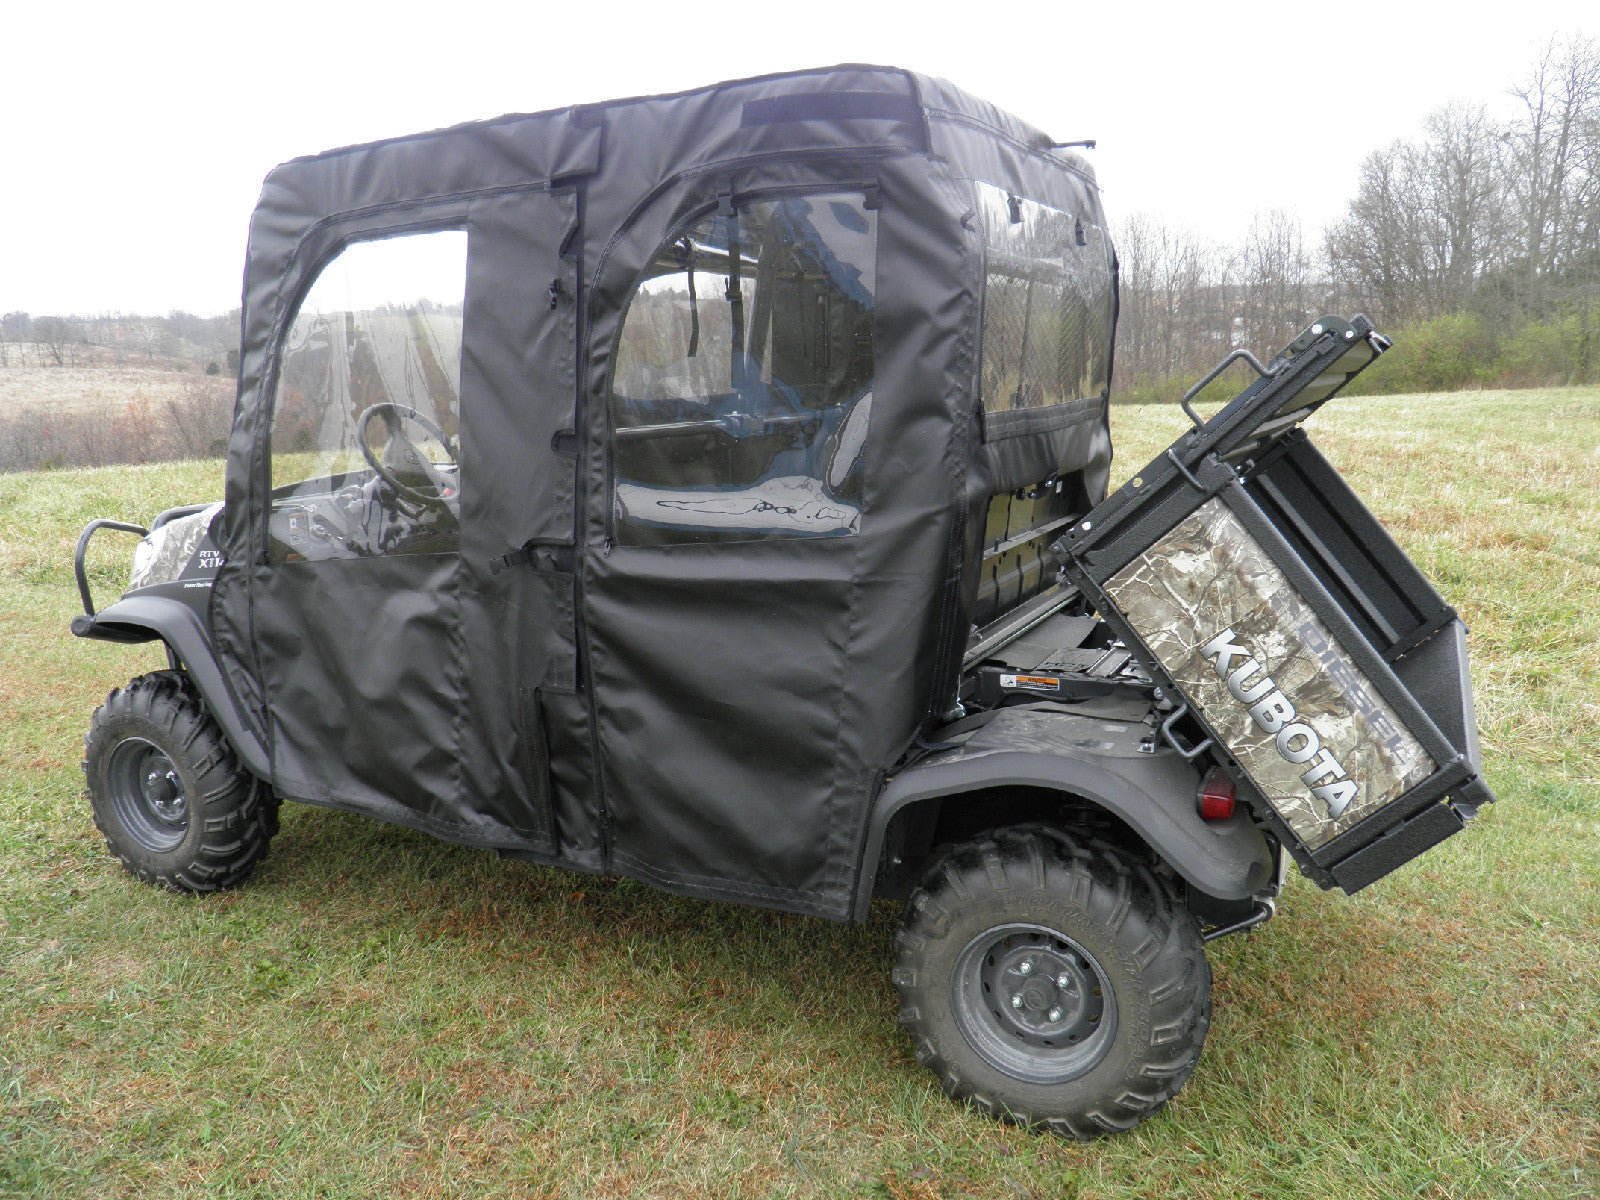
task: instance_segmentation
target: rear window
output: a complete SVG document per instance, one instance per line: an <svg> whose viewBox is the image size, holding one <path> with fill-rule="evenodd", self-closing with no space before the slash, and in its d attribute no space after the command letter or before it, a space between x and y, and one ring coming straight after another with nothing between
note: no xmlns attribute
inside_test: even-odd
<svg viewBox="0 0 1600 1200"><path fill-rule="evenodd" d="M877 214L858 191L752 199L694 221L662 245L629 301L618 346L611 401L616 529L623 544L656 545L775 538L848 536L857 532L861 518L865 444L872 402Z"/></svg>
<svg viewBox="0 0 1600 1200"><path fill-rule="evenodd" d="M980 182L977 191L985 245L985 285L981 340L981 395L985 416L1041 409L1079 399L1103 396L1108 389L1113 315L1111 253L1104 231L1076 214L1047 206Z"/></svg>

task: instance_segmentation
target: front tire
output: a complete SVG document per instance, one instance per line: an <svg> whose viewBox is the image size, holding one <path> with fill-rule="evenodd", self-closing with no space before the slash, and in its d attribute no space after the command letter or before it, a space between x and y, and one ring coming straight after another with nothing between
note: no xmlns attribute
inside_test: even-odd
<svg viewBox="0 0 1600 1200"><path fill-rule="evenodd" d="M228 742L187 679L178 672L164 671L135 678L125 687L114 690L93 716L85 740L84 770L95 822L110 850L128 871L144 882L180 891L209 892L239 885L264 857L278 826L278 799L241 766Z"/></svg>
<svg viewBox="0 0 1600 1200"><path fill-rule="evenodd" d="M1173 891L1138 860L1107 844L1038 825L1003 829L957 846L944 856L912 897L897 939L894 979L902 1004L899 1020L912 1039L918 1060L935 1072L946 1092L997 1118L1081 1139L1131 1129L1166 1103L1182 1087L1198 1061L1209 1022L1211 975L1197 924Z"/></svg>

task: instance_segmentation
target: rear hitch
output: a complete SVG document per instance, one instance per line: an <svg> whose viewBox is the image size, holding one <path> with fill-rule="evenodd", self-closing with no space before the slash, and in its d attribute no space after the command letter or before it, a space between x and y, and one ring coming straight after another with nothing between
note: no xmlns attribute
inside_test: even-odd
<svg viewBox="0 0 1600 1200"><path fill-rule="evenodd" d="M1229 935L1249 932L1268 921L1275 913L1275 899L1267 898L1258 901L1255 909L1251 914L1240 920L1231 924L1206 930L1202 934L1202 941L1208 943Z"/></svg>

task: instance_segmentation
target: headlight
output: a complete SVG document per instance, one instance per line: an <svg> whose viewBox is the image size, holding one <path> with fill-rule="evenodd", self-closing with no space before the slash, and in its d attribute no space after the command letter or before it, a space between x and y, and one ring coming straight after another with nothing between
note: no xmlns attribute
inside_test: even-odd
<svg viewBox="0 0 1600 1200"><path fill-rule="evenodd" d="M129 591L141 586L157 559L158 543L164 532L159 530L142 539L135 548L129 582Z"/></svg>

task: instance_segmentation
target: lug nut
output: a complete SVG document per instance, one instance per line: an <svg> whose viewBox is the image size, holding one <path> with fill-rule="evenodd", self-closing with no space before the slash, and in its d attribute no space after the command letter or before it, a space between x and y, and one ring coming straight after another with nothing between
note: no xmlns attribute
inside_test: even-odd
<svg viewBox="0 0 1600 1200"><path fill-rule="evenodd" d="M1018 968L1020 974L1026 975L1030 974L1033 968L1033 964L1029 961L1024 960Z"/></svg>
<svg viewBox="0 0 1600 1200"><path fill-rule="evenodd" d="M1052 1008L1048 1014L1048 1019L1052 1022L1056 1022L1060 1020L1062 1015L1062 1010L1059 1008Z"/></svg>
<svg viewBox="0 0 1600 1200"><path fill-rule="evenodd" d="M1011 1002L1011 1007L1019 1009L1023 1006L1023 998L1019 995L1013 995Z"/></svg>
<svg viewBox="0 0 1600 1200"><path fill-rule="evenodd" d="M1065 972L1056 978L1056 984L1058 988L1065 989L1069 988L1070 984L1070 978Z"/></svg>

